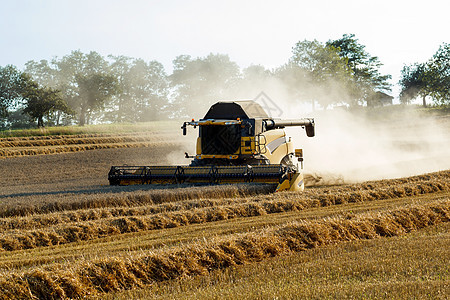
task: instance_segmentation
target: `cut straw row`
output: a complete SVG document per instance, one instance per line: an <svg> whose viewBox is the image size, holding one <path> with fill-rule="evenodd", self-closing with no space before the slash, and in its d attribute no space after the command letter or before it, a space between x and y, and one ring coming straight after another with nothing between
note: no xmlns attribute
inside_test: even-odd
<svg viewBox="0 0 450 300"><path fill-rule="evenodd" d="M0 249L10 251L64 244L74 242L99 238L126 233L184 226L237 218L258 216L267 214L296 211L316 207L322 207L339 204L390 199L450 190L450 183L430 181L421 183L409 184L389 188L370 190L362 190L357 192L334 194L314 195L309 198L299 194L285 193L270 196L266 199L262 196L235 201L220 200L212 201L199 201L196 208L192 202L181 203L177 206L161 205L167 210L164 212L158 211L158 207L144 207L123 211L132 214L118 217L107 214L113 212L118 212L118 209L91 211L89 217L95 220L72 222L76 216L76 212L69 214L61 213L61 218L55 213L47 219L45 215L25 218L18 218L8 219L10 223L4 222L3 229L7 225L12 226L14 221L23 220L22 227L18 221L14 223L15 229L7 231L0 235ZM45 228L30 230L22 230L33 226ZM57 225L49 227L52 223Z"/></svg>
<svg viewBox="0 0 450 300"><path fill-rule="evenodd" d="M69 268L56 266L48 269L37 268L21 273L10 274L0 278L0 299L18 298L23 299L36 299L75 298L105 292L131 289L156 282L193 275L206 274L211 271L245 263L263 260L267 258L345 241L396 236L415 230L450 221L450 201L446 200L427 204L407 207L381 214L376 212L362 214L352 218L330 218L322 220L296 222L243 234L236 234L201 243L200 242L161 251L130 255L126 258L113 257L77 263Z"/></svg>

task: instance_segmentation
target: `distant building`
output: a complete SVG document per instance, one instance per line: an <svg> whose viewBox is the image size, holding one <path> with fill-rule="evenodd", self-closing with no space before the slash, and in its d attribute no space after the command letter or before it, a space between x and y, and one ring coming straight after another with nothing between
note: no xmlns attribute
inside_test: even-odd
<svg viewBox="0 0 450 300"><path fill-rule="evenodd" d="M395 98L391 96L379 91L377 91L371 96L367 99L367 106L370 107L375 107L379 106L392 105L393 103L393 98Z"/></svg>

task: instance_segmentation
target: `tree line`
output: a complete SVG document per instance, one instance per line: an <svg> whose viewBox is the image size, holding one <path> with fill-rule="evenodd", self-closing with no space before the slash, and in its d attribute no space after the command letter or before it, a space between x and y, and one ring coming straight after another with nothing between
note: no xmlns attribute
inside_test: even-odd
<svg viewBox="0 0 450 300"><path fill-rule="evenodd" d="M173 60L173 71L168 75L161 63L123 56L103 56L96 52L84 53L78 50L60 58L27 62L23 71L11 65L0 67L0 128L13 128L33 126L78 124L82 125L100 122L138 122L190 116L206 110L213 101L231 99L248 99L263 91L269 92L279 90L287 91L290 101L307 102L325 108L337 105L376 105L377 93L391 91L390 75L381 74L380 69L382 65L378 58L369 54L353 34L344 34L340 39L324 42L304 40L293 45L291 58L281 67L270 70L258 64L242 69L225 54L214 54L196 58L186 55L180 55ZM407 66L403 69L400 84L402 88L400 99L406 103L413 98L424 95L432 98L435 103L442 104L449 103L449 66L450 50L448 44L443 44L429 62Z"/></svg>
<svg viewBox="0 0 450 300"><path fill-rule="evenodd" d="M409 103L410 101L419 97L422 98L423 106L427 106L426 99L427 97L431 98L434 103L440 105L446 105L450 104L450 44L444 43L439 48L437 51L428 61L404 66L401 72L401 77L400 84L401 88L400 99L402 103Z"/></svg>

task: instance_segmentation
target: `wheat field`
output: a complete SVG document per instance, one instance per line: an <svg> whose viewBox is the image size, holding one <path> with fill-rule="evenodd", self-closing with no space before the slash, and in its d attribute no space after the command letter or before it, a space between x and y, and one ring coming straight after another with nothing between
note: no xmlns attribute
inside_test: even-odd
<svg viewBox="0 0 450 300"><path fill-rule="evenodd" d="M449 224L450 218L450 170L446 170L403 178L352 183L338 182L333 185L310 184L303 193L293 192L273 193L274 186L257 184L210 186L108 186L107 175L110 165L161 165L174 163L173 156L180 156L185 150L183 142L169 138L171 133L89 132L68 134L27 137L4 137L0 139L1 167L0 180L3 184L0 195L0 299L58 299L62 298L133 299L219 299L372 298L415 298L446 299L450 292L449 262L450 252Z"/></svg>

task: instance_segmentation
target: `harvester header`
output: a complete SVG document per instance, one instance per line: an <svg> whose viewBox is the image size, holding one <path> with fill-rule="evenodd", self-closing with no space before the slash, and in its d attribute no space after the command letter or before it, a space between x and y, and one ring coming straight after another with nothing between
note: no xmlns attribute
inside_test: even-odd
<svg viewBox="0 0 450 300"><path fill-rule="evenodd" d="M304 185L301 170L303 159L303 150L294 148L290 138L286 137L284 127L299 126L305 128L307 136L311 137L315 135L315 120L310 118L290 120L282 120L270 118L261 106L253 101L235 101L233 102L219 102L213 105L202 119L195 121L184 122L182 126L183 134L186 135L188 126L199 127L199 132L195 155L186 154L186 158L193 158L189 166L165 166L112 167L108 177L111 184L134 184L203 183L227 183L256 182L278 184L277 190L303 190Z"/></svg>

